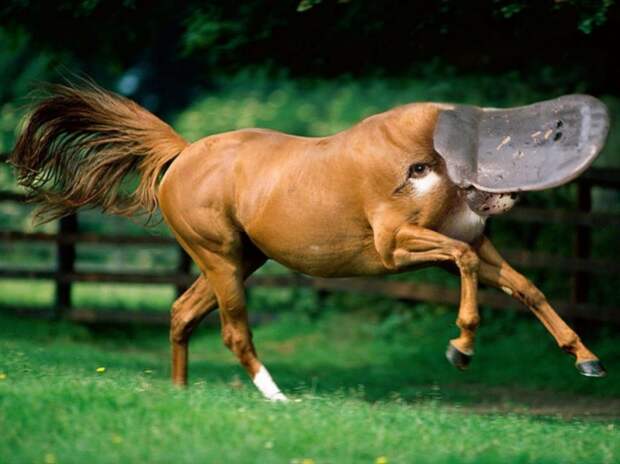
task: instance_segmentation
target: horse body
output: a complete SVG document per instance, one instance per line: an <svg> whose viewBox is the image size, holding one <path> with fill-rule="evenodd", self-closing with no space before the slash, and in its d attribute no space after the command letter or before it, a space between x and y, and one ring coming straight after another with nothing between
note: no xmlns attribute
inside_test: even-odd
<svg viewBox="0 0 620 464"><path fill-rule="evenodd" d="M297 137L273 131L248 129L207 137L189 146L175 159L162 180L158 193L160 208L168 224L190 247L196 237L214 253L224 252L224 248L249 246L243 237L264 254L290 268L313 276L338 277L381 274L404 271L385 264L375 242L384 240L404 224L409 223L432 229L445 227L457 236L468 236L472 242L483 232L478 227L472 236L469 223L457 219L468 207L445 177L437 176L437 181L425 192L417 192L415 185L407 180L407 169L416 161L433 164L438 171L442 170L441 161L432 151L432 129L437 110L433 105L418 104L396 109L370 118L350 129L330 137L316 138Z"/></svg>
<svg viewBox="0 0 620 464"><path fill-rule="evenodd" d="M409 104L366 119L349 129L329 137L315 138L298 137L262 129L247 129L210 136L188 145L169 126L129 100L94 87L82 89L61 86L35 107L10 159L18 170L18 179L47 206L43 218L50 219L69 213L82 206L99 206L111 213L131 215L140 207L152 212L157 204L178 241L198 265L202 275L173 305L171 318L172 376L174 383L187 384L188 346L192 331L207 314L218 308L224 344L235 354L261 392L271 400L286 400L257 356L249 329L243 281L270 258L302 273L325 277L372 275L401 272L431 265L451 266L461 277L461 300L456 322L461 334L449 343L447 357L456 367L465 368L471 359L479 317L477 303L478 280L501 289L529 307L556 339L560 347L576 357L578 370L585 375L600 376L605 373L596 356L587 349L573 330L565 324L534 285L507 264L483 234L485 217L508 210L515 202L515 194L485 192L473 187L459 187L450 180L445 161L434 148L434 134L440 115L451 106L429 103ZM123 196L121 186L124 177L134 170L141 174L140 184L132 195ZM158 185L157 179L167 169Z"/></svg>
<svg viewBox="0 0 620 464"><path fill-rule="evenodd" d="M344 269L348 263L355 260L362 250L372 244L372 233L369 227L358 220L361 204L337 186L338 169L343 166L346 153L315 156L310 153L315 141L272 132L250 130L218 135L204 139L189 147L172 164L160 185L159 194L160 207L168 224L181 236L187 235L184 225L191 225L199 236L210 238L212 252L223 252L217 243L223 240L228 248L243 245L243 237L266 256L274 259L291 268L314 275L334 275L337 269L343 269L343 273L350 274L355 269Z"/></svg>

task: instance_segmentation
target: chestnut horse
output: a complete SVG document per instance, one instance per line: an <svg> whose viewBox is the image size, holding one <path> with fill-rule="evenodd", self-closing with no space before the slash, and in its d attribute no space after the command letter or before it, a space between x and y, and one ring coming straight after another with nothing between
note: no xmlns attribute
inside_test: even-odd
<svg viewBox="0 0 620 464"><path fill-rule="evenodd" d="M402 272L430 265L452 265L460 273L461 299L456 322L461 334L449 342L447 356L456 367L465 369L474 350L474 338L480 320L477 302L478 280L502 290L527 306L549 331L562 349L575 357L578 370L587 376L602 376L605 372L596 356L583 343L575 332L559 317L539 289L507 263L483 234L486 217L509 209L515 201L516 194L492 193L455 184L448 175L446 161L434 148L434 135L439 115L452 106L432 103L409 104L368 118L349 129L328 137L310 138L289 135L270 130L248 129L213 135L188 144L172 128L134 102L90 84L82 87L52 86L49 93L33 107L11 157L21 182L43 206L38 213L43 221L55 219L83 207L98 207L109 213L130 216L140 212L153 213L158 207L175 237L199 267L202 274L172 306L170 337L172 348L172 381L183 386L187 381L188 343L193 330L206 315L219 308L223 342L237 357L266 399L286 399L258 358L248 324L243 281L269 258L308 275L325 277L364 276ZM137 173L140 183L126 186Z"/></svg>

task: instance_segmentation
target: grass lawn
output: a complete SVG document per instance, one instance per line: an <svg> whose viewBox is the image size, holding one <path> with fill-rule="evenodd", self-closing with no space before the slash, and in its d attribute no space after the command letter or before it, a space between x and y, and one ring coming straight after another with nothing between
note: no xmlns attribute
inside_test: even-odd
<svg viewBox="0 0 620 464"><path fill-rule="evenodd" d="M468 372L456 372L442 356L447 340L455 335L454 313L442 308L379 320L370 310L347 314L328 312L312 322L294 313L255 330L255 340L261 357L285 392L298 401L275 405L262 400L213 329L201 329L193 340L189 390L174 389L169 383L167 333L160 329L114 328L89 329L65 324L15 319L6 314L0 316L0 463L305 463L543 463L609 463L620 462L620 349L609 330L589 339L590 345L604 360L611 374L605 379L586 379L577 375L570 358L561 353L537 322L513 314L485 313L476 358Z"/></svg>

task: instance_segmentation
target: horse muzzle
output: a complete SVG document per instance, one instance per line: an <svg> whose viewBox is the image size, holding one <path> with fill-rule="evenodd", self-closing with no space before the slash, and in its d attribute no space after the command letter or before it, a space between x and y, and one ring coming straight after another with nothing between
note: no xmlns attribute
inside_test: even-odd
<svg viewBox="0 0 620 464"><path fill-rule="evenodd" d="M518 200L518 194L514 192L496 193L487 192L472 187L462 190L462 195L465 201L471 210L477 214L483 216L488 216L500 214L507 212L515 205Z"/></svg>

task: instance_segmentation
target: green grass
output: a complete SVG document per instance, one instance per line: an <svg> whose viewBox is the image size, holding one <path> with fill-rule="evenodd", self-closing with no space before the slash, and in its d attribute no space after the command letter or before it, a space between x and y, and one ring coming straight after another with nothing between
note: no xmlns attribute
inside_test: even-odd
<svg viewBox="0 0 620 464"><path fill-rule="evenodd" d="M150 310L169 311L172 303L175 298L175 288L171 285L125 284L119 283L74 283L72 291L72 305L77 308L149 311ZM49 308L53 306L55 293L53 281L38 281L15 279L2 279L0 283L0 305L8 307Z"/></svg>
<svg viewBox="0 0 620 464"><path fill-rule="evenodd" d="M620 350L609 334L590 342L612 371L605 380L578 378L570 359L561 353L536 322L512 314L485 313L476 358L469 372L456 372L443 358L445 343L455 334L453 312L440 308L396 313L381 320L370 309L344 315L329 310L311 323L302 315L290 315L255 330L255 340L262 358L284 390L300 403L268 404L261 399L213 329L201 329L193 339L189 389L181 391L169 385L167 333L162 330L103 328L97 331L64 324L19 320L0 315L0 371L6 376L0 383L0 463L200 462L265 463L313 462L318 463L373 463L383 455L390 463L617 462L620 457L620 377L618 373ZM97 367L106 367L105 373L97 374Z"/></svg>
<svg viewBox="0 0 620 464"><path fill-rule="evenodd" d="M3 306L18 307L39 307L44 308L52 305L54 296L54 284L51 282L14 279L2 279L0 282L0 295L2 296L0 301Z"/></svg>

